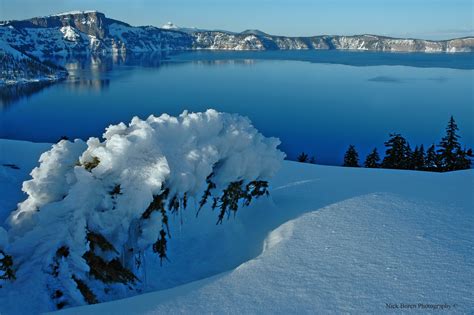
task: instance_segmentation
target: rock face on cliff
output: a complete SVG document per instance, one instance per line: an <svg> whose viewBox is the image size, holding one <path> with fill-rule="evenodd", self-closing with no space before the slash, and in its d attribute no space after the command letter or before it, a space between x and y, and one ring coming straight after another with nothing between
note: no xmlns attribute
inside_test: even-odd
<svg viewBox="0 0 474 315"><path fill-rule="evenodd" d="M107 28L108 20L103 13L92 11L77 11L73 12L69 12L45 17L38 17L23 21L14 21L10 23L12 26L22 28L53 28L72 27L83 33L103 39L108 35Z"/></svg>
<svg viewBox="0 0 474 315"><path fill-rule="evenodd" d="M39 17L21 21L9 21L0 23L0 40L18 50L42 58L55 55L64 56L76 54L97 54L137 52L204 49L221 50L289 50L296 49L335 50L358 50L404 52L474 52L474 37L463 38L439 41L432 41L417 39L400 39L374 35L291 37L277 36L267 34L257 30L249 30L239 33L223 31L212 31L196 29L182 29L178 27L171 27L159 28L151 26L135 27L123 22L108 18L102 13L94 11L76 11L44 17Z"/></svg>

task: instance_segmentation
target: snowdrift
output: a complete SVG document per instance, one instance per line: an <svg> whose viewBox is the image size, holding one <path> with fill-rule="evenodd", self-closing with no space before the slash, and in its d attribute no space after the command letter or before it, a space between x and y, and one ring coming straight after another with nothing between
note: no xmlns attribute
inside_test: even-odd
<svg viewBox="0 0 474 315"><path fill-rule="evenodd" d="M261 200L249 208L244 209L231 224L237 227L232 231L218 231L210 235L196 235L191 228L181 237L180 246L192 250L197 239L216 240L232 233L227 241L212 248L200 247L201 251L196 251L192 261L222 266L221 273L198 274L183 267L193 268L192 264L186 264L184 256L174 255L173 264L166 265L161 272L164 280L179 280L178 274L193 275L193 282L121 300L95 305L63 310L61 314L263 314L336 314L436 313L469 314L474 308L473 281L474 259L472 230L474 226L473 170L439 174L424 172L348 168L312 165L285 161L282 168L272 180L271 199ZM227 264L207 253L204 248L228 258L233 257L235 265ZM256 251L249 253L247 247L254 247ZM203 271L207 265L199 264ZM232 252L223 254L230 247Z"/></svg>
<svg viewBox="0 0 474 315"><path fill-rule="evenodd" d="M474 308L474 260L472 231L474 226L474 170L444 173L348 168L304 164L285 161L270 183L271 198L261 198L247 208L240 209L236 217L223 225L215 225L216 213L204 208L197 219L194 211L184 211L182 216L170 217L170 228L174 232L169 249L170 262L159 266L159 258L154 255L147 256L146 269L147 287L141 295L101 304L65 309L59 313L78 314L235 313L371 313L375 314L408 312L429 313L471 313ZM28 177L28 172L49 145L0 140L0 164L16 164L19 168L0 167L1 215L5 217L22 197L19 184ZM5 313L25 313L27 308L11 290L0 289L0 312ZM30 307L30 314L39 312Z"/></svg>

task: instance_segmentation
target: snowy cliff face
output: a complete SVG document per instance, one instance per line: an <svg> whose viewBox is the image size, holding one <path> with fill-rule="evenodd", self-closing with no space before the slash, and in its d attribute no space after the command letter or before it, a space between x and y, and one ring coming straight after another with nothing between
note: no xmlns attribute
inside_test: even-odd
<svg viewBox="0 0 474 315"><path fill-rule="evenodd" d="M53 55L94 54L105 54L110 53L123 54L127 52L141 52L200 49L227 50L278 50L301 49L333 49L410 52L469 52L474 51L474 38L463 38L441 41L432 41L412 39L399 39L373 35L339 36L287 37L270 35L257 30L249 30L239 33L180 28L170 23L161 28L151 26L139 27L133 27L126 23L108 18L103 14L95 11L78 11L43 17L39 17L22 21L8 21L0 24L0 39L6 42L15 48L41 58Z"/></svg>
<svg viewBox="0 0 474 315"><path fill-rule="evenodd" d="M302 37L289 37L269 35L258 31L238 33L238 34L223 32L208 32L200 31L192 33L194 39L193 48L202 49L233 50L299 50L303 49L328 50L332 49L341 50L387 51L398 52L469 52L474 51L474 38L465 38L442 41L433 41L413 39L401 39L370 35L344 36L324 36Z"/></svg>
<svg viewBox="0 0 474 315"><path fill-rule="evenodd" d="M107 47L111 46L112 48L119 47L124 52L128 51L135 52L165 51L170 50L182 50L189 49L192 42L192 40L189 35L181 32L171 30L169 31L160 29L152 26L142 27L132 27L125 24L114 22L109 26L110 36L104 42Z"/></svg>
<svg viewBox="0 0 474 315"><path fill-rule="evenodd" d="M219 31L200 31L192 34L193 38L193 48L198 49L228 50L265 50L265 46L262 42L262 40L255 35L249 34L236 34Z"/></svg>
<svg viewBox="0 0 474 315"><path fill-rule="evenodd" d="M13 22L13 26L28 27L54 28L70 26L85 34L99 38L105 38L107 35L107 28L108 20L103 13L92 11L83 11L85 12L76 11L74 12L68 12L45 17L38 17L28 20L20 22Z"/></svg>
<svg viewBox="0 0 474 315"><path fill-rule="evenodd" d="M469 52L474 51L474 38L464 38L441 41L432 41L417 39L401 39L372 35L362 35L360 36L335 36L330 39L330 44L336 49L362 50L379 51L406 52Z"/></svg>
<svg viewBox="0 0 474 315"><path fill-rule="evenodd" d="M24 51L41 58L54 55L65 56L77 54L98 54L136 52L148 52L175 49L189 49L192 45L192 40L190 36L182 32L164 30L154 27L134 27L122 22L107 18L101 13L92 11L73 12L21 21L9 21L0 26L0 39L19 50Z"/></svg>

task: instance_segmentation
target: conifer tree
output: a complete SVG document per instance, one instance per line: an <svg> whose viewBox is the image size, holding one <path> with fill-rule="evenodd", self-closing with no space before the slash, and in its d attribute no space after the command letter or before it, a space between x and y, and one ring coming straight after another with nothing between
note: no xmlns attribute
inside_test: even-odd
<svg viewBox="0 0 474 315"><path fill-rule="evenodd" d="M298 162L307 163L309 158L308 154L307 154L304 152L303 152L297 156L297 160Z"/></svg>
<svg viewBox="0 0 474 315"><path fill-rule="evenodd" d="M374 148L372 152L368 155L364 163L364 166L367 168L379 168L380 166L380 158L378 152L376 148Z"/></svg>
<svg viewBox="0 0 474 315"><path fill-rule="evenodd" d="M439 154L443 171L451 171L456 169L456 166L462 162L456 160L461 159L462 161L462 151L461 146L458 140L460 138L457 132L459 130L457 125L452 115L446 128L446 135L442 139L439 145L438 154Z"/></svg>
<svg viewBox="0 0 474 315"><path fill-rule="evenodd" d="M13 262L12 257L8 255L0 249L0 280L14 280L15 278L15 273L13 269ZM0 287L1 289L1 284Z"/></svg>
<svg viewBox="0 0 474 315"><path fill-rule="evenodd" d="M470 154L471 150L462 149L459 141L460 137L457 133L458 127L452 115L446 129L446 135L442 139L438 147L439 147L438 151L440 159L441 167L442 171L450 171L457 170L466 169L470 168L471 162L469 158Z"/></svg>
<svg viewBox="0 0 474 315"><path fill-rule="evenodd" d="M435 147L433 143L428 149L426 153L426 157L424 163L424 169L428 171L441 171L440 165L439 162L439 157L436 152Z"/></svg>
<svg viewBox="0 0 474 315"><path fill-rule="evenodd" d="M418 146L415 146L415 148L412 152L411 156L410 156L408 165L408 169L413 170L417 169L416 168L415 163L416 165L415 160L419 159L418 158L419 153L419 149Z"/></svg>
<svg viewBox="0 0 474 315"><path fill-rule="evenodd" d="M349 145L349 147L345 154L344 158L344 162L343 166L348 167L360 167L359 165L359 161L358 154L356 150L354 145Z"/></svg>
<svg viewBox="0 0 474 315"><path fill-rule="evenodd" d="M420 170L423 170L425 165L426 154L425 153L424 146L422 143L419 148L419 155L417 163L417 167L418 166Z"/></svg>
<svg viewBox="0 0 474 315"><path fill-rule="evenodd" d="M312 164L316 164L316 160L315 156L313 156L309 159L309 163Z"/></svg>
<svg viewBox="0 0 474 315"><path fill-rule="evenodd" d="M405 168L408 169L413 170L414 168L413 157L414 153L411 148L410 144L407 141L406 150L406 157Z"/></svg>
<svg viewBox="0 0 474 315"><path fill-rule="evenodd" d="M458 170L469 169L471 166L471 162L470 158L474 157L473 156L472 153L472 149L466 150L458 149L456 152L456 157L457 155L456 161L454 166L454 170Z"/></svg>
<svg viewBox="0 0 474 315"><path fill-rule="evenodd" d="M396 169L408 169L411 155L411 150L405 138L400 134L396 133L392 133L389 140L384 143L386 147L386 154L383 160L382 165L383 168Z"/></svg>
<svg viewBox="0 0 474 315"><path fill-rule="evenodd" d="M411 169L416 170L424 170L425 166L425 156L424 147L422 144L420 147L416 146L411 158Z"/></svg>

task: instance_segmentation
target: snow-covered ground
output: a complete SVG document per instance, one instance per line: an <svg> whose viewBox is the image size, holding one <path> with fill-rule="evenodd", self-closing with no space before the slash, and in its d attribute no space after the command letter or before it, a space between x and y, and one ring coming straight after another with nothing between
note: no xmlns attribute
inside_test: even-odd
<svg viewBox="0 0 474 315"><path fill-rule="evenodd" d="M1 40L0 41L0 52L4 53L6 53L10 54L17 59L23 59L27 57L24 54L17 50L13 48L8 44L5 42Z"/></svg>
<svg viewBox="0 0 474 315"><path fill-rule="evenodd" d="M271 182L271 198L258 201L221 225L215 226L216 213L204 208L197 219L191 206L182 216L173 218L172 237L169 243L169 261L160 268L158 257L147 257L147 293L127 299L83 307L66 309L64 313L78 314L209 313L393 313L418 311L431 312L474 313L474 193L474 172L470 170L443 174L420 172L346 168L284 162L282 169ZM20 191L21 184L44 150L49 149L50 145L0 140L0 219L4 219L24 197ZM0 313L17 313L10 304L7 309L8 294L0 290Z"/></svg>
<svg viewBox="0 0 474 315"><path fill-rule="evenodd" d="M0 87L7 85L24 84L51 82L57 81L63 79L67 76L67 72L58 68L54 68L37 60L35 60L10 46L9 44L0 39Z"/></svg>
<svg viewBox="0 0 474 315"><path fill-rule="evenodd" d="M73 10L75 11L62 12L57 14L49 15L52 16L58 16L73 15L84 14L93 13L97 13L97 11L95 10L87 10L83 11L77 10Z"/></svg>

